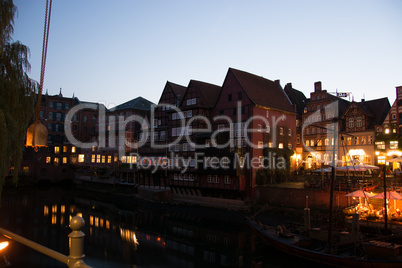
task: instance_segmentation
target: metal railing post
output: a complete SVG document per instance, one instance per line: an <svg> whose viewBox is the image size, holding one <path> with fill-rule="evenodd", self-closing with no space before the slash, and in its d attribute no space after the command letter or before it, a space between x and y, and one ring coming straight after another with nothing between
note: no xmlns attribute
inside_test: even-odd
<svg viewBox="0 0 402 268"><path fill-rule="evenodd" d="M83 258L85 257L84 250L84 240L85 234L81 231L83 228L85 224L85 222L83 218L79 216L75 216L71 219L70 223L70 227L73 231L68 235L69 237L69 244L70 254L68 257L68 267L82 267L83 264L84 266Z"/></svg>

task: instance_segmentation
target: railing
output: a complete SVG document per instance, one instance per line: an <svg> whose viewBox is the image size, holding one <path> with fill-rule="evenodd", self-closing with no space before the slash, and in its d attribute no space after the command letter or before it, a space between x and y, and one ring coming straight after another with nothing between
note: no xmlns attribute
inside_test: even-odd
<svg viewBox="0 0 402 268"><path fill-rule="evenodd" d="M64 263L70 268L86 268L91 266L86 265L83 259L86 256L83 254L83 250L84 240L85 234L81 231L85 223L82 217L76 216L71 219L70 223L70 227L72 231L69 235L69 246L70 252L69 256L67 256L58 252L41 245L25 238L14 233L8 231L0 227L0 233L10 239L14 240L31 248L56 260L60 262Z"/></svg>

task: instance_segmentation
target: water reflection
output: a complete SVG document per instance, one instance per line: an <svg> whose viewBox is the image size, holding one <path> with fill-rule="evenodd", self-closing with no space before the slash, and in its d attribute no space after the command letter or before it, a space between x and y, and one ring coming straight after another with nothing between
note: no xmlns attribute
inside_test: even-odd
<svg viewBox="0 0 402 268"><path fill-rule="evenodd" d="M131 198L92 194L75 190L47 189L17 189L4 192L0 212L0 226L68 256L68 235L71 231L68 226L69 220L76 215L82 216L86 223L84 228L85 238L85 262L94 267L245 267L289 267L300 263L285 256L278 259L278 252L266 247L243 223L242 216L224 211L201 208L194 208L175 206L165 206L138 201ZM66 267L49 258L12 241L9 252L10 260L16 267Z"/></svg>

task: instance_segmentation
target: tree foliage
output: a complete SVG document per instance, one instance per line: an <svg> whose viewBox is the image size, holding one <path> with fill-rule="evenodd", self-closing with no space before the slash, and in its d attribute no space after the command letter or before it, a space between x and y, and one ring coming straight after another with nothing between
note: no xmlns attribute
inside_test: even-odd
<svg viewBox="0 0 402 268"><path fill-rule="evenodd" d="M29 48L17 41L15 43L12 39L14 19L17 10L12 0L0 0L1 11L0 24L1 35L0 54L0 194L4 184L5 178L11 165L15 166L14 181L17 182L18 170L21 162L25 136L28 125L34 113L34 98L37 87L37 83L30 79L27 74L30 69L30 64L28 60L29 54Z"/></svg>

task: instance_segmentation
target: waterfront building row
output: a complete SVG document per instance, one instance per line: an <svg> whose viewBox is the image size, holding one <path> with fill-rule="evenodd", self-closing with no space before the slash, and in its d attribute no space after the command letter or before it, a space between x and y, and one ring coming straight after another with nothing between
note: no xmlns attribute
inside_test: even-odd
<svg viewBox="0 0 402 268"><path fill-rule="evenodd" d="M397 87L397 99L391 109L388 98L358 102L350 101L322 89L321 82L316 82L309 99L300 91L293 88L290 82L282 89L279 80L274 81L230 67L221 86L194 80L183 86L167 81L157 105L141 97L134 99L110 109L99 103L82 102L76 97L66 98L60 93L54 96L44 95L40 112L41 122L48 127L48 147L40 149L36 152L29 148L25 149L24 165L37 180L48 179L72 179L78 172L86 178L101 177L112 183L164 187L168 187L176 193L198 197L220 197L232 199L254 200L256 186L264 184L278 182L289 174L304 169L313 169L328 165L332 162L333 148L336 140L335 157L339 165L347 165L357 161L369 164L383 164L390 158L400 154L399 129L401 87ZM76 112L68 117L69 111L79 106ZM331 131L336 124L336 135ZM73 143L67 134L77 140ZM77 141L84 146L77 146ZM112 181L106 179L113 177Z"/></svg>

